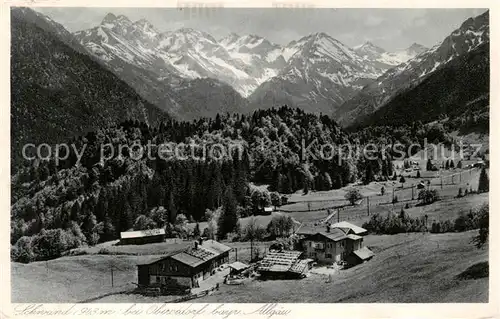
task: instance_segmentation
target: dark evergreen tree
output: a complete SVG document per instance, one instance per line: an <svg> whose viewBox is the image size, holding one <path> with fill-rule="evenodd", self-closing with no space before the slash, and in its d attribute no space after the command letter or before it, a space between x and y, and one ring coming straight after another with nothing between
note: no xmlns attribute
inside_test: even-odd
<svg viewBox="0 0 500 319"><path fill-rule="evenodd" d="M478 192L481 193L488 192L489 190L489 178L485 168L483 167L480 174L478 188Z"/></svg>

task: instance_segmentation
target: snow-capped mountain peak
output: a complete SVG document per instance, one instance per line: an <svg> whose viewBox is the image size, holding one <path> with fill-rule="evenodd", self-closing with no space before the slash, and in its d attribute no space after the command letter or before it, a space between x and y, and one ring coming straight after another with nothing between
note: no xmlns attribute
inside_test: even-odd
<svg viewBox="0 0 500 319"><path fill-rule="evenodd" d="M368 41L363 44L354 48L355 51L359 54L363 56L365 55L376 54L380 55L386 52L386 50L385 50L380 47L375 45L372 42Z"/></svg>
<svg viewBox="0 0 500 319"><path fill-rule="evenodd" d="M417 43L413 43L411 46L406 49L407 54L410 56L414 57L418 55L423 52L427 51L428 49L428 48L422 45Z"/></svg>
<svg viewBox="0 0 500 319"><path fill-rule="evenodd" d="M101 26L108 28L122 27L127 27L131 25L132 25L132 21L125 16L124 15L120 15L116 16L112 13L108 13L103 19L101 23Z"/></svg>

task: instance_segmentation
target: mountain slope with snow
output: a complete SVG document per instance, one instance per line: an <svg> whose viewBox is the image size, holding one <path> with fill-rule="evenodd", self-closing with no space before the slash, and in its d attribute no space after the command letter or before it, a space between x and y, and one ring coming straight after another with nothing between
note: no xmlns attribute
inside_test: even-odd
<svg viewBox="0 0 500 319"><path fill-rule="evenodd" d="M278 75L263 83L249 98L254 108L267 108L284 104L295 106L314 112L324 112L331 115L335 108L342 103L365 85L375 79L385 71L387 67L368 62L354 51L337 40L324 33L318 33L304 37L297 41L293 41L281 50L281 55L286 62L285 66Z"/></svg>
<svg viewBox="0 0 500 319"><path fill-rule="evenodd" d="M435 71L453 59L463 55L473 50L483 43L489 42L489 11L486 12L474 18L470 18L463 23L459 28L454 31L439 44L429 50L422 52L405 63L401 64L394 68L390 69L370 84L365 87L357 94L352 98L347 101L335 112L334 117L342 126L348 126L367 117L386 103L399 92L420 82Z"/></svg>
<svg viewBox="0 0 500 319"><path fill-rule="evenodd" d="M362 45L354 47L354 51L369 63L378 64L379 67L388 69L396 66L407 61L412 58L421 53L427 50L427 48L419 44L415 43L408 48L404 50L393 52L389 52L379 47L368 41Z"/></svg>
<svg viewBox="0 0 500 319"><path fill-rule="evenodd" d="M57 143L98 128L132 119L153 125L162 120L167 120L169 116L145 100L123 81L87 55L80 53L61 40L65 30L55 30L47 27L47 22L30 8L12 8L11 13L11 119L12 126L11 139L12 167L22 163L22 147L27 143Z"/></svg>

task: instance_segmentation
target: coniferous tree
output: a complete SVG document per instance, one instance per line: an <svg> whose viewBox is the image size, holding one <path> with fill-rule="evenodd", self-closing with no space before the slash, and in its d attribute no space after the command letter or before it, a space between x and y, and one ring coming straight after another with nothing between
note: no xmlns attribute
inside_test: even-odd
<svg viewBox="0 0 500 319"><path fill-rule="evenodd" d="M426 164L426 169L427 171L431 171L433 167L433 165L431 159L428 159L427 163Z"/></svg>
<svg viewBox="0 0 500 319"><path fill-rule="evenodd" d="M228 188L224 197L222 213L218 221L217 237L220 239L224 239L227 234L235 230L238 219L237 216L237 206L235 197L231 188Z"/></svg>
<svg viewBox="0 0 500 319"><path fill-rule="evenodd" d="M485 168L483 167L480 174L478 188L478 192L481 193L488 192L489 190L489 178Z"/></svg>

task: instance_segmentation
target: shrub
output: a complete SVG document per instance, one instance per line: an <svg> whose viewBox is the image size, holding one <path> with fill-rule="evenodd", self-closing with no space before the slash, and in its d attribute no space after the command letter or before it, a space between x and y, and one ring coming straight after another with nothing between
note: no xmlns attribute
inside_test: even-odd
<svg viewBox="0 0 500 319"><path fill-rule="evenodd" d="M349 201L351 205L354 205L356 201L357 201L362 198L362 197L358 189L353 189L355 188L348 190L344 197L345 197L345 199Z"/></svg>
<svg viewBox="0 0 500 319"><path fill-rule="evenodd" d="M439 200L439 195L438 191L434 189L435 190L424 189L419 192L418 198L420 201L420 205L427 205Z"/></svg>
<svg viewBox="0 0 500 319"><path fill-rule="evenodd" d="M403 209L399 214L392 214L390 213L384 218L379 214L372 215L369 221L364 223L362 227L366 229L371 233L382 234L393 234L411 232L419 232L426 231L425 221L424 217L415 218L411 218Z"/></svg>

